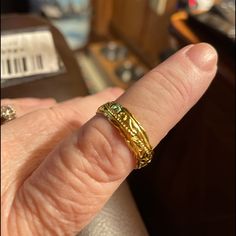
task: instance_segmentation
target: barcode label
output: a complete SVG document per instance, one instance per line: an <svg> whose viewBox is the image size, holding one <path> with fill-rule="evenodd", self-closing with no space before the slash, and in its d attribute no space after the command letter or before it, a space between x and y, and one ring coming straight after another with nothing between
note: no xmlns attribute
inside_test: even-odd
<svg viewBox="0 0 236 236"><path fill-rule="evenodd" d="M60 70L58 59L56 51L51 33L47 30L40 30L42 31L29 32L1 35L1 79L9 79L37 75L37 74L52 73L56 72Z"/></svg>

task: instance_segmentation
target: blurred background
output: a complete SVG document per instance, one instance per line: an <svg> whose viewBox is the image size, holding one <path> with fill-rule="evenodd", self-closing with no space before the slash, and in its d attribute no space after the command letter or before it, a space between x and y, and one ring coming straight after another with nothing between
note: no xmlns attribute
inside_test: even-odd
<svg viewBox="0 0 236 236"><path fill-rule="evenodd" d="M9 0L7 1L1 1L1 14L19 13L32 14L42 17L50 22L64 37L69 47L73 51L76 58L81 67L84 74L83 78L90 93L96 92L110 85L117 85L125 89L138 79L148 70L152 68L165 59L181 47L189 43L196 43L202 41L219 44L224 48L222 54L229 52L233 52L235 41L235 1L229 0L151 0L131 0L127 1L121 0L117 1L75 0L25 0L19 1ZM231 64L233 64L231 59L226 56Z"/></svg>
<svg viewBox="0 0 236 236"><path fill-rule="evenodd" d="M41 0L1 0L1 97L53 97L61 101L77 96L83 96L101 91L106 87L117 86L126 89L139 79L149 70L163 61L182 47L190 43L207 42L212 44L219 53L218 71L216 77L207 92L188 114L167 136L156 149L153 163L142 171L132 173L127 180L139 212L149 235L159 236L197 236L201 235L228 236L234 235L235 231L234 199L235 107L235 0Z"/></svg>

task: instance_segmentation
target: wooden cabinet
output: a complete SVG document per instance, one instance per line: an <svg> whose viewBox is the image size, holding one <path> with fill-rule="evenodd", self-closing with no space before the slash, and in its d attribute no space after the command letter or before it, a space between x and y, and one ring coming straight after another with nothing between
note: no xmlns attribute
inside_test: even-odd
<svg viewBox="0 0 236 236"><path fill-rule="evenodd" d="M94 32L103 36L112 35L113 37L117 37L124 41L140 58L143 61L151 68L160 62L159 56L163 51L169 47L168 35L169 37L168 28L170 16L175 11L176 0L169 0L166 8L166 12L162 15L157 15L150 7L149 1L145 0L112 0L106 1L102 0L100 1L93 0L94 14L93 26Z"/></svg>

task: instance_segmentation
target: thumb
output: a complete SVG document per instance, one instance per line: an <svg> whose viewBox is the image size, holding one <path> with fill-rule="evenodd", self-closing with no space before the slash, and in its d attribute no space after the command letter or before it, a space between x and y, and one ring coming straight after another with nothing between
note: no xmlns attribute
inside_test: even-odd
<svg viewBox="0 0 236 236"><path fill-rule="evenodd" d="M104 117L96 115L89 121L76 133L62 142L45 160L41 165L27 180L19 191L14 203L14 209L12 213L19 211L24 207L23 215L19 220L27 216L29 220L37 214L39 218L39 223L30 226L36 231L43 227L48 234L57 235L70 235L82 229L102 207L112 194L135 166L135 158L119 133ZM214 77L216 70L217 56L215 50L209 45L204 43L185 47L167 60L151 71L124 93L117 101L129 110L139 121L146 131L152 146L156 146L167 133L199 99L205 91ZM15 217L19 216L19 212Z"/></svg>

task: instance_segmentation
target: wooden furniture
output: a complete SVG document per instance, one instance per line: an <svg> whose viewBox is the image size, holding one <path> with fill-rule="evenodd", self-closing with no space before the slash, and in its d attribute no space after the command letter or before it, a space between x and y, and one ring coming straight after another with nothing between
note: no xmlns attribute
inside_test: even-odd
<svg viewBox="0 0 236 236"><path fill-rule="evenodd" d="M108 0L110 1L102 0L98 1L94 0L92 2L94 7L93 30L94 34L104 38L108 38L112 35L125 42L128 47L132 49L147 66L152 67L160 62L159 54L169 47L168 34L168 28L170 15L174 12L177 1L175 0L169 0L166 8L166 12L162 15L158 15L151 9L149 1L145 0Z"/></svg>
<svg viewBox="0 0 236 236"><path fill-rule="evenodd" d="M89 54L99 69L107 84L111 86L118 86L124 89L126 89L134 83L139 76L131 76L133 79L127 79L127 74L131 73L126 64L132 64L133 71L143 71L142 75L155 66L161 61L161 55L169 46L168 24L171 13L173 12L175 8L176 0L170 0L167 5L165 13L159 16L151 7L150 1L143 0L127 1L121 0L117 1L113 0L107 1L102 0L100 1L92 0L93 7L92 22L91 43L87 46ZM128 56L119 60L108 60L101 51L103 47L107 47L112 41L128 49ZM126 78L125 79L116 71L121 71Z"/></svg>
<svg viewBox="0 0 236 236"><path fill-rule="evenodd" d="M104 79L108 85L109 86L117 86L123 89L127 89L129 87L135 82L134 80L124 81L117 75L117 69L123 65L127 62L139 67L141 69L146 73L148 72L148 67L140 61L140 58L130 51L128 51L127 55L124 59L111 61L106 58L102 53L101 50L105 47L107 47L108 43L106 42L97 42L99 43L94 43L89 46L89 52L91 56L91 57L97 66L100 70L101 68ZM124 42L121 42L117 40L111 42L114 43L114 42L118 45L124 46Z"/></svg>

